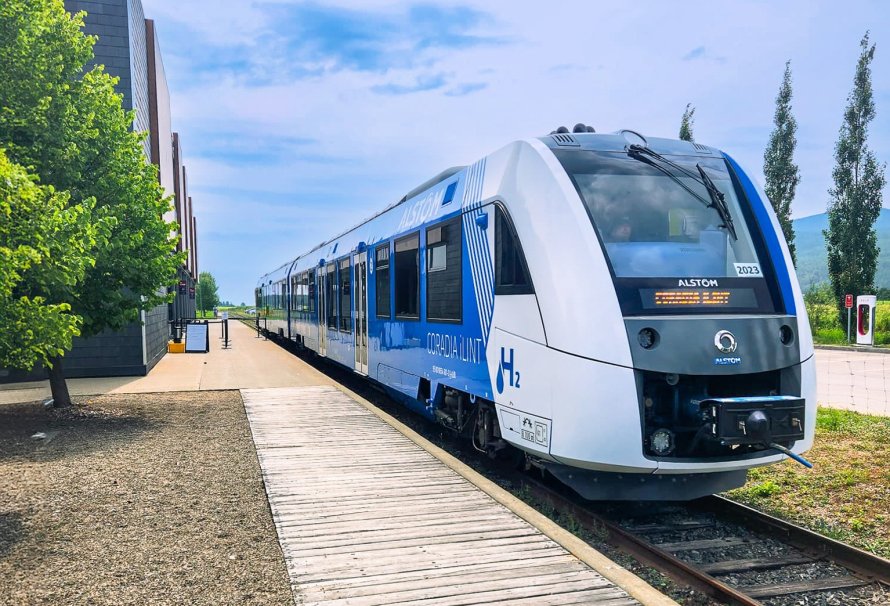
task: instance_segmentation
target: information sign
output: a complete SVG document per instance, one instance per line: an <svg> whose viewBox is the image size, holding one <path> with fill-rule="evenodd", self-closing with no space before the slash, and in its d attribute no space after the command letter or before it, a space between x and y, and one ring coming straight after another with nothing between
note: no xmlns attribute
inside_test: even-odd
<svg viewBox="0 0 890 606"><path fill-rule="evenodd" d="M850 310L853 306L853 295L851 294L846 294L845 297L845 307Z"/></svg>
<svg viewBox="0 0 890 606"><path fill-rule="evenodd" d="M186 327L186 332L185 353L207 353L209 350L209 338L208 325L205 321L204 323L189 323Z"/></svg>

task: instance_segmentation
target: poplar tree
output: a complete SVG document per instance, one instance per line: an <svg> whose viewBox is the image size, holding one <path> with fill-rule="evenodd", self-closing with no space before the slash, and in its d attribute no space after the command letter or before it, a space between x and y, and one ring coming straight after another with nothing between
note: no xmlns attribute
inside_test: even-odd
<svg viewBox="0 0 890 606"><path fill-rule="evenodd" d="M695 107L693 107L691 103L688 103L682 117L679 133L679 139L686 141L694 142L694 136L693 131Z"/></svg>
<svg viewBox="0 0 890 606"><path fill-rule="evenodd" d="M800 181L799 167L792 161L797 142L796 137L797 123L791 111L791 103L792 93L790 60L785 65L783 81L776 99L776 107L774 119L775 128L770 136L769 143L764 155L764 173L766 181L765 191L773 206L785 237L793 261L796 265L796 255L791 214L791 208L796 188Z"/></svg>
<svg viewBox="0 0 890 606"><path fill-rule="evenodd" d="M875 44L869 44L869 35L867 31L861 42L861 53L858 60L852 92L848 96L844 117L835 151L836 164L833 171L834 186L829 189L828 229L824 231L827 246L829 275L840 315L843 315L843 297L846 293L857 295L873 292L878 253L877 239L874 227L882 206L882 189L885 183L884 171L887 164L879 164L874 154L867 146L868 125L875 118L870 65L875 53Z"/></svg>
<svg viewBox="0 0 890 606"><path fill-rule="evenodd" d="M26 168L43 183L67 194L69 207L90 201L95 204L91 214L97 227L95 243L89 253L94 260L77 287L64 292L72 314L79 317L82 337L94 336L106 328L117 329L139 318L139 311L157 306L168 299L165 286L172 284L184 256L175 254L175 226L162 218L171 207L158 181L156 168L146 161L142 144L144 134L130 131L135 113L122 110L122 97L113 90L117 80L105 72L102 66L85 69L93 57L95 38L83 35L83 14L68 15L61 0L1 0L0 5L0 147L5 148L10 160ZM48 358L50 384L56 406L70 405L60 354Z"/></svg>

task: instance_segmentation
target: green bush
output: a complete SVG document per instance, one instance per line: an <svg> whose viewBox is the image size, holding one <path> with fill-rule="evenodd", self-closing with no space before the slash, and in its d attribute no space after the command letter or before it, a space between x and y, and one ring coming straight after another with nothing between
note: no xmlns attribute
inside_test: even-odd
<svg viewBox="0 0 890 606"><path fill-rule="evenodd" d="M805 302L814 341L819 344L847 344L846 324L841 322L838 315L838 309L834 303L830 290L824 285L811 288L805 295ZM879 300L876 308L874 345L890 345L890 301ZM856 327L855 309L853 309L851 325L852 336L854 340Z"/></svg>

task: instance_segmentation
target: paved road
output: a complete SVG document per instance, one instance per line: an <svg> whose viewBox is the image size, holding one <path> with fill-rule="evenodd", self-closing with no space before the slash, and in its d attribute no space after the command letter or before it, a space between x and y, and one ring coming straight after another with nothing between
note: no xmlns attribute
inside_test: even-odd
<svg viewBox="0 0 890 606"><path fill-rule="evenodd" d="M890 416L890 354L855 351L816 349L818 397L819 405L846 409L871 414Z"/></svg>

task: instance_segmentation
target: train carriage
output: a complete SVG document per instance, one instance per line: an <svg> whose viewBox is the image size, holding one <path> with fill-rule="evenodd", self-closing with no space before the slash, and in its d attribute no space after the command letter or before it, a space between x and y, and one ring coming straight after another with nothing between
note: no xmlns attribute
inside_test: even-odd
<svg viewBox="0 0 890 606"><path fill-rule="evenodd" d="M256 300L267 331L376 380L418 413L470 437L477 448L495 454L511 447L523 452L528 463L545 469L591 499L688 499L744 484L747 469L801 454L811 446L815 423L815 375L812 340L801 295L782 233L766 197L731 157L716 149L689 142L648 138L625 130L615 134L563 133L515 142L468 166L445 171L375 216L260 278Z"/></svg>

